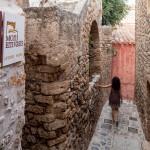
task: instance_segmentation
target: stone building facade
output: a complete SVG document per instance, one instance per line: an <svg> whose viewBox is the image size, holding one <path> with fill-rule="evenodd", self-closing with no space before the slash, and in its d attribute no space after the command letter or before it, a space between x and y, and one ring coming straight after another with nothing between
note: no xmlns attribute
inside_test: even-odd
<svg viewBox="0 0 150 150"><path fill-rule="evenodd" d="M147 140L149 140L150 142L150 115L149 117L150 111L150 67L150 10L150 1L146 0L137 0L136 3L136 90L135 97L138 108L142 122L143 127Z"/></svg>
<svg viewBox="0 0 150 150"><path fill-rule="evenodd" d="M28 8L25 10L26 14L26 64L25 68L26 72L26 106L25 108L26 124L23 131L23 139L22 143L24 149L47 150L49 149L54 150L60 149L71 150L80 150L78 149L86 150L93 132L104 102L103 99L103 91L93 87L97 83L101 83L102 77L108 75L109 72L102 70L106 68L102 65L110 66L110 62L107 62L107 57L103 58L105 53L102 49L104 43L102 43L102 29L101 24L102 6L101 1L95 0L80 0L67 3L63 2L58 5L35 8ZM110 42L110 39L105 41Z"/></svg>
<svg viewBox="0 0 150 150"><path fill-rule="evenodd" d="M18 62L20 63L18 63L3 67L0 66L0 150L21 150L21 143L22 129L25 123L24 110L25 100L24 102L25 96L25 80L24 63L23 63ZM23 12L21 8L16 5L15 6L14 0L1 0L0 3L0 11L5 12L3 11L16 14L22 14ZM1 39L1 34L0 37Z"/></svg>

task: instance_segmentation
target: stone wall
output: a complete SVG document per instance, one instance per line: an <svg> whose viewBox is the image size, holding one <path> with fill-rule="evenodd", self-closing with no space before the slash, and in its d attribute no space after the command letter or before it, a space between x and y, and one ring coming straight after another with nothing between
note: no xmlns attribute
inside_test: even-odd
<svg viewBox="0 0 150 150"><path fill-rule="evenodd" d="M150 15L148 12L149 8L147 7L149 6L148 3L150 1L144 0L137 0L136 3L136 90L135 97L138 108L142 122L143 128L146 135L147 140L150 140L150 119L149 115L150 111L150 91L149 87L150 79L150 48L150 23Z"/></svg>
<svg viewBox="0 0 150 150"><path fill-rule="evenodd" d="M80 19L80 38L81 36L80 45L80 49L78 57L78 62L77 64L79 65L78 70L75 76L74 77L72 91L72 102L74 102L75 108L75 109L70 107L71 112L72 116L70 116L69 120L69 128L67 144L67 148L70 149L77 149L75 150L81 149L86 150L88 146L89 142L90 139L95 129L95 126L103 105L102 96L102 92L98 89L93 89L90 93L89 88L89 81L92 81L91 77L93 77L90 73L96 74L100 75L101 69L101 64L100 51L101 53L100 41L102 40L101 17L102 13L101 15L102 10L100 1L95 1L88 0L90 1L86 1L86 3L82 12ZM92 49L89 45L89 35L93 36L92 37ZM92 68L94 70L91 70L91 66ZM100 79L98 82L100 83ZM98 44L97 42L98 39Z"/></svg>
<svg viewBox="0 0 150 150"><path fill-rule="evenodd" d="M26 85L26 107L25 111L26 119L26 124L24 128L23 141L23 149L30 149L43 150L50 149L77 149L75 150L83 149L87 149L89 141L93 133L94 128L103 105L101 98L101 92L97 89L92 88L94 82L91 82L89 89L89 35L93 21L95 21L99 32L92 35L98 34L99 41L101 38L101 28L100 24L101 14L100 2L94 1L86 0L82 9L80 4L78 5L77 12L81 9L81 13L79 14L70 12L58 7L38 8L30 8L25 10L27 20L26 37L27 41L26 46L26 72L27 76ZM100 45L96 42L94 49L95 55L100 56ZM98 57L94 59L100 69L100 58ZM94 79L98 81L99 77L96 75Z"/></svg>
<svg viewBox="0 0 150 150"><path fill-rule="evenodd" d="M26 107L25 111L26 119L26 124L24 128L23 145L23 149L33 149L40 150L53 149L56 147L53 145L58 145L58 143L64 143L66 140L66 134L67 130L66 125L66 119L64 115L67 108L66 102L66 98L60 98L61 95L67 96L68 91L70 88L70 83L69 79L65 78L65 69L68 64L69 55L72 55L71 52L73 44L68 41L70 47L66 44L69 34L65 37L64 33L60 32L60 29L63 28L66 32L70 32L68 23L68 27L64 26L63 21L63 17L60 18L61 12L56 8L46 8L48 9L40 8L26 9L27 26L27 30L26 37L27 41L26 46L26 72L27 76L26 85ZM62 41L58 36L63 36L64 38ZM70 33L70 41L72 38ZM60 22L61 28L59 25Z"/></svg>
<svg viewBox="0 0 150 150"><path fill-rule="evenodd" d="M101 83L102 85L106 85L111 83L112 73L112 59L113 55L112 42L112 27L110 26L103 26L102 28L102 32L101 49ZM109 100L108 99L110 91L110 89L105 88L107 89L102 89L103 101Z"/></svg>

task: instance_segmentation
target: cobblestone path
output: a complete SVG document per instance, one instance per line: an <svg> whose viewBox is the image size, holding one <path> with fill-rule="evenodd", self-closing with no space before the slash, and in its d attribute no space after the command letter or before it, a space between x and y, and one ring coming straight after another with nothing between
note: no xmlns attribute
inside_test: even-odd
<svg viewBox="0 0 150 150"><path fill-rule="evenodd" d="M124 100L123 103L120 108L119 120L119 124L118 128L114 125L112 125L111 109L108 105L108 101L105 105L102 112L100 117L98 121L96 129L90 144L88 150L142 150L141 145L145 138L142 130L140 121L136 106L131 101L130 103Z"/></svg>

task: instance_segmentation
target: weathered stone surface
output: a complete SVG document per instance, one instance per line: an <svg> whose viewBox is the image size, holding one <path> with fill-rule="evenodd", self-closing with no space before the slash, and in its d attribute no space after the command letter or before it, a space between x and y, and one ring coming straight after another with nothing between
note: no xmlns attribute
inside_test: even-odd
<svg viewBox="0 0 150 150"><path fill-rule="evenodd" d="M101 53L102 57L100 61L101 67L101 84L105 85L106 84L111 83L112 73L111 75L112 59L112 54L113 56L112 47L112 27L110 26L102 26L102 35L103 39L101 44L101 49L103 49L103 51L101 51ZM100 89L102 93L102 99L105 101L108 97L109 95L108 94L110 93L110 89L104 89L102 88ZM110 51L107 50L110 49Z"/></svg>
<svg viewBox="0 0 150 150"><path fill-rule="evenodd" d="M56 132L54 131L48 132L41 128L39 128L38 131L38 135L42 138L47 139L51 139L56 138Z"/></svg>
<svg viewBox="0 0 150 150"><path fill-rule="evenodd" d="M77 0L75 3L71 0L66 6L66 1L61 1L59 5L55 6L51 5L45 8L29 8L25 10L27 19L26 24L26 71L27 75L26 82L26 92L29 93L27 99L28 103L26 103L26 123L25 127L30 130L27 133L23 132L24 141L27 141L25 136L30 135L32 136L40 133L40 136L35 136L37 142L36 144L27 142L23 148L30 149L35 145L41 143L45 144L49 142L49 149L74 150L87 149L92 134L103 104L101 91L93 88L89 93L89 81L95 84L95 78L92 77L94 73L99 74L101 73L101 77L105 76L109 76L110 71L109 68L110 61L107 52L103 48L101 42L103 38L101 25L102 9L101 1L83 0L84 1ZM57 136L48 140L49 137L47 133L52 132L54 130ZM54 115L55 119L46 117L50 114ZM89 39L90 33L93 40L90 45ZM63 140L60 137L64 135L67 138ZM107 64L107 70L102 72L102 68L104 71ZM35 109L37 105L39 110ZM106 77L101 80L104 80L108 77ZM102 58L105 56L106 60ZM99 83L100 79L96 81ZM52 140L52 146L50 142ZM32 108L30 105L31 102Z"/></svg>
<svg viewBox="0 0 150 150"><path fill-rule="evenodd" d="M46 96L40 95L36 95L35 97L35 101L41 103L49 104L52 105L53 103L53 97L51 96Z"/></svg>
<svg viewBox="0 0 150 150"><path fill-rule="evenodd" d="M65 150L66 148L66 142L62 143L59 143L58 148L58 149Z"/></svg>
<svg viewBox="0 0 150 150"><path fill-rule="evenodd" d="M54 115L52 114L48 114L46 115L39 115L35 116L35 119L40 122L46 123L50 123L54 121L55 119Z"/></svg>
<svg viewBox="0 0 150 150"><path fill-rule="evenodd" d="M32 127L30 128L32 135L36 135L37 133L37 128Z"/></svg>
<svg viewBox="0 0 150 150"><path fill-rule="evenodd" d="M47 95L57 95L62 94L68 91L70 85L70 81L63 81L61 82L55 82L50 84L48 83L42 83L41 86L41 93Z"/></svg>
<svg viewBox="0 0 150 150"><path fill-rule="evenodd" d="M59 100L64 102L68 101L66 100L69 99L69 95L70 97L69 93L64 93L66 94L63 94L59 96Z"/></svg>
<svg viewBox="0 0 150 150"><path fill-rule="evenodd" d="M37 145L32 146L32 150L49 150L49 148L45 145L39 144L35 144Z"/></svg>
<svg viewBox="0 0 150 150"><path fill-rule="evenodd" d="M38 66L37 67L37 71L43 73L53 73L57 72L57 68L50 66L46 65L48 66L44 65L40 65Z"/></svg>
<svg viewBox="0 0 150 150"><path fill-rule="evenodd" d="M54 131L58 129L60 129L64 127L65 127L66 123L64 120L57 120L59 119L55 120L55 122L48 124L44 124L44 128L49 131Z"/></svg>
<svg viewBox="0 0 150 150"><path fill-rule="evenodd" d="M136 3L136 28L135 26L136 32L136 76L135 95L135 101L138 107L138 111L139 111L142 122L143 127L147 140L150 140L150 129L149 131L150 125L149 127L150 121L149 117L150 107L150 100L149 102L150 96L150 78L148 77L150 73L150 50L149 52L150 44L150 32L149 14L150 16L149 10L150 10L149 6L150 6L149 4L150 3L145 0L137 0Z"/></svg>
<svg viewBox="0 0 150 150"><path fill-rule="evenodd" d="M56 145L65 141L66 139L66 135L62 135L62 136L54 140L49 140L48 143L49 148L50 147Z"/></svg>
<svg viewBox="0 0 150 150"><path fill-rule="evenodd" d="M46 109L46 113L53 113L54 108L51 106L47 106Z"/></svg>
<svg viewBox="0 0 150 150"><path fill-rule="evenodd" d="M55 111L56 110L61 110L59 111L64 112L67 108L67 104L62 102L58 102L60 103L55 103L54 106Z"/></svg>
<svg viewBox="0 0 150 150"><path fill-rule="evenodd" d="M27 137L28 142L32 143L36 143L36 139L35 136L29 135Z"/></svg>
<svg viewBox="0 0 150 150"><path fill-rule="evenodd" d="M26 111L29 112L37 114L42 114L44 111L44 107L43 107L36 105L29 105L26 107Z"/></svg>

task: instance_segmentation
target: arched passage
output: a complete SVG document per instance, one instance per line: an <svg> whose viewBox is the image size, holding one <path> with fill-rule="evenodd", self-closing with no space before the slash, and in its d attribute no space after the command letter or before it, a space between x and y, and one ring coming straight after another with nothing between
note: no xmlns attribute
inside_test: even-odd
<svg viewBox="0 0 150 150"><path fill-rule="evenodd" d="M96 21L92 21L94 22L92 23L90 32L89 37L89 79L91 80L93 75L98 74L100 71L100 67L98 61L100 60L100 56L99 43L99 34L98 25Z"/></svg>

